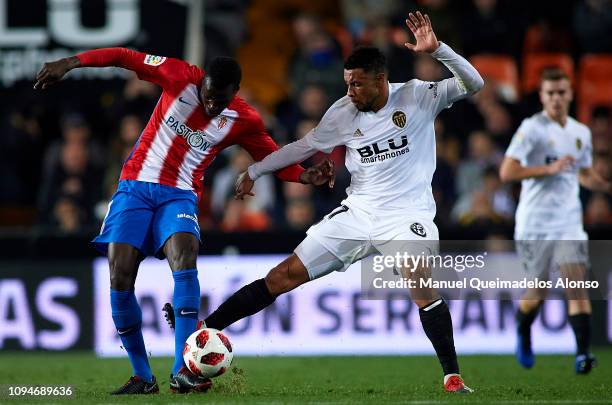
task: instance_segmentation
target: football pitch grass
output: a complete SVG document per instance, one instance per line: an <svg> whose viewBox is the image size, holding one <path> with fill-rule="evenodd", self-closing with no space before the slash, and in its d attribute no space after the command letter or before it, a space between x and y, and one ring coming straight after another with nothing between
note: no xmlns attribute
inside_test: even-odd
<svg viewBox="0 0 612 405"><path fill-rule="evenodd" d="M445 393L442 388L440 368L434 356L380 357L235 357L231 371L214 380L214 386L208 393L183 395L169 393L167 381L172 358L151 358L151 364L160 384L160 395L115 397L108 395L108 391L117 388L127 380L131 371L127 358L117 359L99 359L89 353L0 353L0 403L160 403L246 403L250 404L315 403L356 405L366 403L378 404L492 403L502 404L521 403L553 404L612 403L612 348L595 350L600 364L589 376L576 376L573 370L573 357L566 355L539 355L534 370L522 370L511 356L463 356L459 359L467 385L475 389L475 393L467 395ZM75 395L71 398L47 397L25 397L8 399L8 386L30 386L74 386Z"/></svg>

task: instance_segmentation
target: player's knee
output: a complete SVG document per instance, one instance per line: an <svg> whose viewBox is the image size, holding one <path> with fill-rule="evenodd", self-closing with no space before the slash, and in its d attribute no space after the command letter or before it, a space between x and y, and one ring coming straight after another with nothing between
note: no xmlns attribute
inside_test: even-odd
<svg viewBox="0 0 612 405"><path fill-rule="evenodd" d="M279 295L292 290L308 281L308 273L294 262L295 258L291 257L274 267L266 276L265 281L267 286L271 294L275 295Z"/></svg>
<svg viewBox="0 0 612 405"><path fill-rule="evenodd" d="M167 257L172 271L176 271L196 268L196 263L197 259L198 249L190 244L184 244L183 246L177 247L169 250Z"/></svg>
<svg viewBox="0 0 612 405"><path fill-rule="evenodd" d="M266 285L272 295L279 295L286 292L290 290L290 283L288 267L284 262L273 268L266 276L265 279Z"/></svg>
<svg viewBox="0 0 612 405"><path fill-rule="evenodd" d="M111 288L117 291L126 291L133 288L133 281L134 279L133 274L134 270L132 266L128 265L120 260L111 258L109 262L110 274L110 280Z"/></svg>

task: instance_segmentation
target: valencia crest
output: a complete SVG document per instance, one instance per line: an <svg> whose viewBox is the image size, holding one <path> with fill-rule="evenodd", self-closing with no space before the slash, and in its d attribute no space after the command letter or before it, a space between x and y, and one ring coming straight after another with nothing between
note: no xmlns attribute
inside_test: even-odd
<svg viewBox="0 0 612 405"><path fill-rule="evenodd" d="M406 124L406 115L403 111L399 111L399 110L394 112L392 116L392 120L395 125L400 128L404 128Z"/></svg>

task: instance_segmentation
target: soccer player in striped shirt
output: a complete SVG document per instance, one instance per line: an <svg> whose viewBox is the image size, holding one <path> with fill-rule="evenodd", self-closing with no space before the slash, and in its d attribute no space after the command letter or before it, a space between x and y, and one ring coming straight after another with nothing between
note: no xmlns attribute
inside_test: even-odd
<svg viewBox="0 0 612 405"><path fill-rule="evenodd" d="M135 280L140 262L147 256L167 257L174 279L173 301L176 321L175 342L175 359L170 381L171 390L180 392L206 391L212 382L192 374L184 365L182 353L185 340L195 330L199 311L200 293L196 264L200 234L197 213L197 203L206 169L221 150L232 145L242 145L257 162L279 148L266 132L260 114L237 95L241 78L241 68L234 59L225 57L215 58L207 72L182 60L147 54L123 48L106 48L93 50L45 64L38 74L34 89L44 89L63 78L66 73L75 68L116 66L134 71L139 78L160 85L163 91L150 119L123 166L117 191L110 202L100 233L93 242L97 249L108 254L110 273L112 317L134 370L134 377L112 394L145 394L158 392L159 388L149 365L141 329L141 311L134 293ZM333 177L333 167L328 160L305 171L300 165L291 165L275 173L281 180L321 185Z"/></svg>

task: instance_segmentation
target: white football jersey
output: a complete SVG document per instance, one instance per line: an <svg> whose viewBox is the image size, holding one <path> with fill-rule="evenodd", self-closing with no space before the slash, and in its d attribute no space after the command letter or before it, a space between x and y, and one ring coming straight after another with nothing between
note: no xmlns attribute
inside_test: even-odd
<svg viewBox="0 0 612 405"><path fill-rule="evenodd" d="M436 152L434 126L434 119L441 110L450 105L447 95L449 79L432 83L414 79L405 83L390 83L388 103L377 112L360 112L346 95L331 106L317 127L304 137L311 148L329 153L338 145L346 145L345 164L352 177L346 202L371 212L381 209L390 210L407 210L432 219L435 215L435 205L431 185L432 177L436 167Z"/></svg>
<svg viewBox="0 0 612 405"><path fill-rule="evenodd" d="M556 175L522 180L522 187L516 215L516 233L533 232L546 233L582 227L582 208L579 196L579 186L578 173L581 168L592 167L592 146L590 129L569 116L564 127L547 116L543 111L523 121L513 138L505 155L520 161L522 166L542 166L567 155L574 157L575 162L569 169Z"/></svg>

